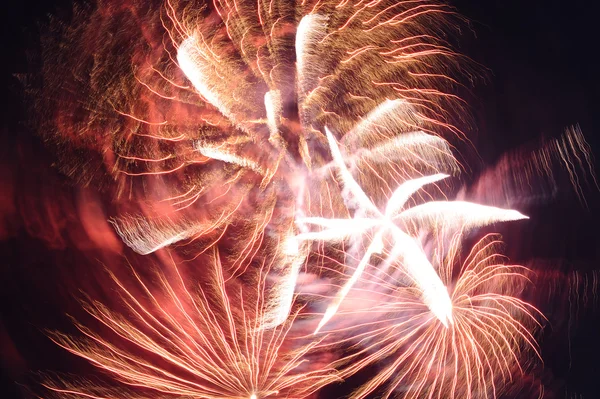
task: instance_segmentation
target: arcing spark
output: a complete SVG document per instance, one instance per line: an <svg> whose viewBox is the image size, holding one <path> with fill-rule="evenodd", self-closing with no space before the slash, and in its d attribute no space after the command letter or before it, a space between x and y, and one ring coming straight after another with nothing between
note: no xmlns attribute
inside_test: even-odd
<svg viewBox="0 0 600 399"><path fill-rule="evenodd" d="M406 284L410 280L402 266L393 267L383 274L378 270L364 273L352 294L357 296L354 306L339 310L340 318L347 321L330 330L331 344L337 346L347 344L360 349L339 361L338 368L349 375L373 363L382 364L375 376L353 393L352 399L363 399L378 389L384 388L384 399L393 396L396 390L404 391L403 398L424 398L451 399L458 398L479 399L500 397L509 383L523 374L522 357L531 351L539 356L532 331L541 315L535 308L518 298L531 273L525 267L505 264L505 259L498 251L501 243L496 235L488 235L475 245L460 267L459 260L462 234L457 232L446 249L440 241L434 252L434 264L438 269L443 284L448 287L454 323L445 328L419 299L421 289ZM349 324L352 319L358 320L357 324Z"/></svg>
<svg viewBox="0 0 600 399"><path fill-rule="evenodd" d="M203 259L210 263L210 279L204 283L192 284L182 274L179 267L174 266L170 275L163 272L156 272L152 280L146 279L132 269L133 283L131 287L111 273L112 282L116 285L125 313L120 314L96 301L88 300L83 307L102 328L94 330L77 321L74 323L84 338L76 338L57 333L51 335L55 342L72 353L89 361L120 385L111 388L88 381L77 383L56 379L47 381L44 385L60 397L78 396L98 399L107 397L146 398L166 398L199 397L211 399L284 397L303 398L337 378L335 370L323 366L315 367L306 355L319 341L293 340L289 329L301 309L284 309L287 317L275 326L269 314L272 310L271 295L282 295L281 290L290 288L285 279L270 291L275 256L252 273L253 279L248 285L241 285L232 280L226 283L218 247L213 247Z"/></svg>

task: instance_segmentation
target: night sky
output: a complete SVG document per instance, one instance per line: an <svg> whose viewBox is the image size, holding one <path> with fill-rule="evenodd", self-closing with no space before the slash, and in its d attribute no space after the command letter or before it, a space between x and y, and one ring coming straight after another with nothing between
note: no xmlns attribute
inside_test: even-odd
<svg viewBox="0 0 600 399"><path fill-rule="evenodd" d="M493 165L503 153L545 139L559 136L567 126L579 124L597 159L594 167L600 166L600 99L600 68L598 19L600 4L592 0L455 0L449 2L471 21L458 39L458 50L486 68L482 79L476 81L467 96L474 118L477 150L486 164ZM51 343L43 334L42 328L68 328L64 298L68 296L64 274L76 262L70 255L67 244L47 249L40 237L33 237L24 230L23 212L29 207L42 208L41 198L57 197L65 207L72 205L77 195L51 166L53 159L31 127L21 83L15 76L35 70L35 54L39 49L39 24L45 24L49 13L64 17L69 15L70 1L24 1L6 0L1 3L2 27L2 48L0 155L0 349L2 356L0 397L22 397L23 387L34 379L33 373L40 370L73 371L87 366ZM552 200L543 201L527 211L531 220L512 236L505 236L509 255L515 260L526 262L547 275L544 282L560 286L573 271L591 276L594 270L600 270L600 195L594 185L583 185L587 208L568 186ZM569 302L568 289L564 287L553 298L533 299L545 312L552 323L542 331L540 340L546 368L537 374L547 387L548 398L600 398L600 287L587 287L586 301ZM61 279L53 272L59 264L65 267ZM86 270L80 270L71 279L85 278ZM325 390L323 397L334 397L336 389ZM529 399L528 393L523 392L514 397ZM43 226L46 220L35 221ZM543 286L539 292L549 292Z"/></svg>

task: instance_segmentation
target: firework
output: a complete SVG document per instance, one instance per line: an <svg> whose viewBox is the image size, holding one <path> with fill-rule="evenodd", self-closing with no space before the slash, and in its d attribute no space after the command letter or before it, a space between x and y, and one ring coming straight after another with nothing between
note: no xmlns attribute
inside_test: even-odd
<svg viewBox="0 0 600 399"><path fill-rule="evenodd" d="M378 389L383 389L386 398L400 391L405 398L497 398L524 372L523 359L529 358L529 353L539 354L532 331L542 317L536 308L519 299L519 295L529 281L530 271L525 267L507 264L506 259L500 252L501 242L497 235L489 235L480 240L460 264L462 234L456 233L450 243L436 245L432 257L442 282L448 289L451 305L453 322L446 327L421 300L422 290L412 282L412 278L400 264L382 273L381 268L372 266L365 271L348 297L351 305L339 307L340 321L328 331L330 339L329 346L351 345L355 350L337 363L337 367L345 374L350 375L374 363L382 365L370 380L352 394L352 398L363 398Z"/></svg>
<svg viewBox="0 0 600 399"><path fill-rule="evenodd" d="M346 166L333 136L326 130L334 160L337 165L344 189L347 193L344 197L356 210L357 214L366 216L347 219L308 218L297 220L301 223L324 226L328 228L320 232L301 234L298 239L305 239L339 241L353 234L364 234L370 230L375 230L374 236L353 274L326 312L316 332L334 315L340 304L369 262L371 256L382 252L384 248L383 240L386 235L391 237L394 242L385 263L390 264L401 258L408 273L422 292L423 300L440 321L447 327L452 321L452 307L446 289L437 276L431 264L414 238L398 227L398 223L407 226L419 224L418 231L424 228L449 228L453 224L465 229L500 221L527 218L515 210L505 210L464 202L429 202L404 210L404 206L410 197L426 184L432 184L449 176L442 174L438 174L406 181L394 192L386 204L385 211L381 212L357 183Z"/></svg>
<svg viewBox="0 0 600 399"><path fill-rule="evenodd" d="M118 206L110 222L129 248L141 255L167 251L188 255L184 263L210 270L210 277L196 286L179 272L179 262L165 263L155 277L155 288L134 269L136 291L111 274L129 318L97 302L87 301L84 308L107 334L75 322L84 339L52 334L56 343L108 373L119 386L115 388L55 379L45 385L59 395L142 397L148 396L226 398L305 397L341 376L348 376L377 361L396 357L355 395L362 398L390 379L389 395L402 385L414 397L451 392L452 398L496 395L517 364L521 341L532 347L536 345L525 327L535 312L511 294L520 267L499 265L485 242L478 245L455 280L453 271L460 241L467 230L496 222L526 218L518 211L447 199L452 178L463 170L451 149L466 136L454 125L463 103L450 92L459 83L452 77L460 59L443 39L456 17L449 7L430 1L216 1L212 3L167 0L158 7L135 3L124 6L101 0L97 13L61 33L69 45L58 56L48 53L46 91L61 93L50 102L47 134L61 150L63 171L85 183L94 183L109 191ZM309 335L290 340L291 334L307 325L294 293L299 277L331 271L329 253L340 252L341 285L327 293L327 309ZM362 321L338 330L335 314L344 314L355 293L376 277L368 291L383 302L373 308L401 315L379 321L383 325L346 340L343 334L364 327ZM352 341L358 349L335 363L310 363L329 345ZM451 237L449 248L428 254L424 238L434 235L438 249ZM60 68L74 73L63 80L52 75ZM98 40L99 31L118 34Z"/></svg>
<svg viewBox="0 0 600 399"><path fill-rule="evenodd" d="M330 195L338 191L337 182L326 178L330 150L324 128L343 136L343 145L351 152L393 141L378 154L395 159L399 165L378 178L404 181L434 169L457 172L457 165L435 165L447 156L448 146L435 140L434 134L462 135L451 121L463 104L449 92L457 83L450 75L458 68L459 58L442 39L455 16L449 7L427 1L412 2L258 1L221 1L210 4L169 0L157 7L134 3L121 7L106 0L99 3L97 12L77 10L72 27L60 29L61 42L47 47L44 92L38 97L46 119L41 129L59 149L61 170L85 184L94 184L110 191L119 202L119 210L111 220L126 244L143 255L180 241L221 235L225 228L240 219L262 218L276 206L289 208L287 217L340 215L346 212L342 199ZM441 152L422 163L412 159L413 145L437 147ZM424 132L431 135L409 145L401 133ZM99 32L119 32L109 37L98 39Z"/></svg>
<svg viewBox="0 0 600 399"><path fill-rule="evenodd" d="M99 302L89 299L84 302L84 309L98 324L95 330L75 320L82 339L58 333L51 333L52 340L68 351L89 361L119 384L113 388L88 381L49 380L44 385L59 396L104 397L151 397L256 398L277 397L304 398L326 384L337 379L335 370L320 364L317 358L306 358L307 353L318 344L319 340L302 341L292 339L291 326L301 308L288 309L289 303L280 297L292 286L287 280L290 276L279 274L275 262L281 258L276 254L256 268L249 283L243 285L222 275L224 270L218 248L212 247L203 258L211 276L206 281L195 283L189 278L184 278L179 267L154 272L151 279L144 278L132 268L133 285L109 273L124 310L122 314ZM281 312L282 305L285 318L281 321L273 320L272 312ZM273 285L274 275L280 279Z"/></svg>

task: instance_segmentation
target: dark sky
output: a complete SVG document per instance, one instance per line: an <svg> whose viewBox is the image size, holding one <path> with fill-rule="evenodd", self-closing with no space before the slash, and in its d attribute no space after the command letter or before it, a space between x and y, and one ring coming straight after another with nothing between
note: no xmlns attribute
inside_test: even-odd
<svg viewBox="0 0 600 399"><path fill-rule="evenodd" d="M593 0L455 0L450 2L471 21L471 31L466 30L459 39L460 51L490 69L485 80L477 82L469 99L478 132L477 147L485 161L494 162L502 153L544 137L556 137L568 126L578 123L597 157L600 157L600 118L598 94L600 90L599 21L600 3ZM22 378L22 370L50 367L57 358L62 362L69 362L39 331L40 317L35 303L39 301L39 309L53 309L52 301L35 289L26 287L24 272L14 272L15 268L56 262L67 254L52 255L23 234L16 222L10 220L12 232L0 235L0 277L0 289L2 376L0 397L18 397L13 380ZM42 169L49 164L42 159L29 169L21 163L16 171L18 154L16 143L18 137L21 153L45 154L41 144L23 122L28 116L23 106L18 81L12 74L27 72L27 49L36 50L38 33L36 23L46 20L46 13L64 13L70 6L67 0L46 1L4 0L0 6L2 21L1 46L2 66L1 85L0 195L12 196L20 176L52 174ZM576 312L569 312L568 297L557 295L555 304L547 304L557 326L543 332L542 347L547 366L542 377L557 397L594 399L600 397L600 342L600 323L596 320L600 315L591 304ZM518 236L533 247L520 249L536 259L558 259L548 271L548 275L563 276L575 270L585 273L600 269L599 194L591 188L587 187L588 209L583 208L573 195L566 195L551 203L542 204L534 211L530 225ZM0 215L11 210L10 202L0 198ZM26 318L33 314L39 319L35 323ZM43 274L33 276L39 281Z"/></svg>

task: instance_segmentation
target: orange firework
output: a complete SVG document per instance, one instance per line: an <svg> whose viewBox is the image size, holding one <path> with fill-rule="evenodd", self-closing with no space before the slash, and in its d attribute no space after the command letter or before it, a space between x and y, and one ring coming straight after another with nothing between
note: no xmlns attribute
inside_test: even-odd
<svg viewBox="0 0 600 399"><path fill-rule="evenodd" d="M305 398L323 386L337 379L336 371L319 362L316 356L307 356L320 340L295 340L289 331L301 308L280 301L289 285L286 279L291 276L280 275L276 261L282 258L273 253L245 277L250 281L244 284L225 278L218 248L213 246L202 259L211 276L203 282L193 283L182 275L179 267L162 266L172 272L156 271L150 279L144 278L132 268L133 283L129 286L121 279L109 273L125 312L116 312L100 302L89 299L84 302L84 310L100 324L94 330L75 320L82 339L52 332L53 341L72 353L85 359L111 377L119 385L96 384L91 381L49 380L43 384L58 396L78 396L98 399L109 397L148 398L178 398L185 397L254 399L272 397ZM272 319L283 307L286 317L280 321ZM273 283L274 276L280 277Z"/></svg>

